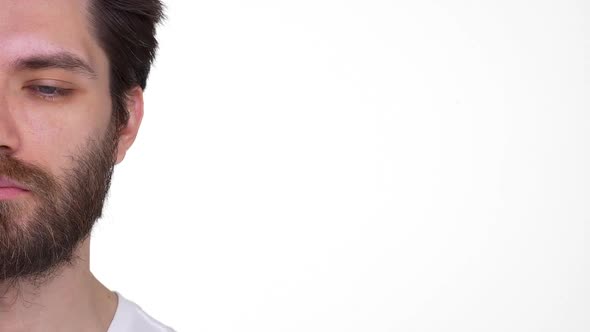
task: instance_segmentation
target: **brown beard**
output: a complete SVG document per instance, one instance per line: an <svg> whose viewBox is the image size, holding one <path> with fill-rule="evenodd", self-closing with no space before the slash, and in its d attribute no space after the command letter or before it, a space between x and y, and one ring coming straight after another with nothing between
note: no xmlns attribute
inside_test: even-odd
<svg viewBox="0 0 590 332"><path fill-rule="evenodd" d="M0 177L5 177L21 183L29 189L27 200L0 201L0 282L7 283L23 280L40 285L62 267L73 263L76 258L74 253L79 244L89 236L93 226L102 213L103 206L109 189L112 175L117 141L114 128L111 123L103 140L90 139L77 155L72 156L73 161L72 168L64 170L63 175L58 178L51 175L40 167L0 154Z"/></svg>

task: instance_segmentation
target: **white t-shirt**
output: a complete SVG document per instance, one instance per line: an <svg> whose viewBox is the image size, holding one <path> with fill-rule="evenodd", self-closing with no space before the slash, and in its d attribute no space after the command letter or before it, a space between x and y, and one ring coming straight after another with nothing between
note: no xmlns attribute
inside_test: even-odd
<svg viewBox="0 0 590 332"><path fill-rule="evenodd" d="M118 298L118 305L113 319L107 332L175 332L173 329L161 323L150 316L146 313L136 304L126 299L117 292L115 292Z"/></svg>

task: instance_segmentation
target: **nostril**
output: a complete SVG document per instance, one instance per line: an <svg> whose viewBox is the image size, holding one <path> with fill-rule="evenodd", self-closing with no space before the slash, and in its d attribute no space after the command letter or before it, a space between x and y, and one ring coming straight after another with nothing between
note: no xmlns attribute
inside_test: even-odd
<svg viewBox="0 0 590 332"><path fill-rule="evenodd" d="M12 150L9 146L5 145L0 145L0 155L4 155L5 156L11 154Z"/></svg>

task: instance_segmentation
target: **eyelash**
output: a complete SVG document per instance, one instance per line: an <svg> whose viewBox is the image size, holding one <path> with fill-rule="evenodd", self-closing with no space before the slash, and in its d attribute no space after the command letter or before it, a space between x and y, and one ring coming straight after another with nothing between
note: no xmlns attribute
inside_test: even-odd
<svg viewBox="0 0 590 332"><path fill-rule="evenodd" d="M31 91L39 97L46 100L51 101L55 101L56 99L68 96L74 90L70 89L63 88L47 85L33 85L26 87ZM50 94L44 93L39 90L43 89L47 89L54 90L54 94Z"/></svg>

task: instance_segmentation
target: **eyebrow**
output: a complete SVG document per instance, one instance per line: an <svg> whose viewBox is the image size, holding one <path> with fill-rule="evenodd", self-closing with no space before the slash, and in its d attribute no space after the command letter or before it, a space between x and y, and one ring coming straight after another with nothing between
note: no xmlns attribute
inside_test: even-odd
<svg viewBox="0 0 590 332"><path fill-rule="evenodd" d="M47 55L35 55L24 58L20 58L13 62L12 66L16 71L49 69L62 69L76 73L82 74L92 79L96 79L97 75L95 70L85 61L76 55L72 53L64 51Z"/></svg>

